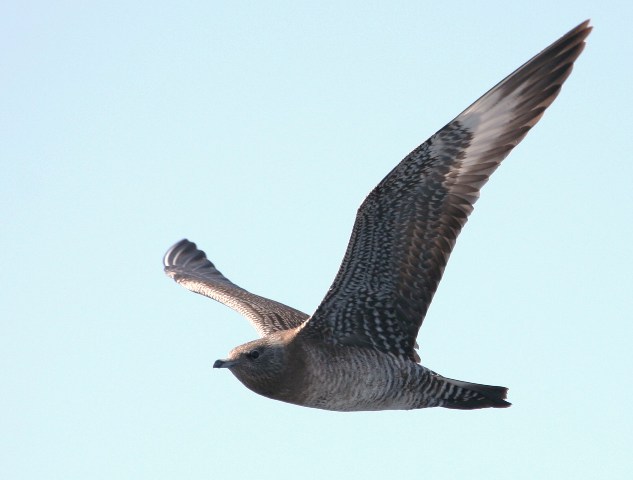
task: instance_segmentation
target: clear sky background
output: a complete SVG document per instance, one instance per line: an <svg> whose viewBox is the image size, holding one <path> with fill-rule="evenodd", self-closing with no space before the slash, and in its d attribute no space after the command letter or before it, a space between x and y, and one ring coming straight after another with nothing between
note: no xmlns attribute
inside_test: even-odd
<svg viewBox="0 0 633 480"><path fill-rule="evenodd" d="M633 431L631 408L633 176L631 3L597 1L403 2L133 2L5 2L0 9L0 248L2 255L0 302L0 479L35 479L410 478L446 479L631 478ZM508 386L511 409L462 412L442 409L346 414L307 409L265 399L248 391L227 371L212 370L211 364L235 346L257 337L249 323L226 307L184 290L162 274L164 250L184 236L196 242L228 277L246 288L312 314L338 269L358 207L366 194L400 159L509 73L587 17L596 27L563 92L536 127L493 176L459 240L420 335L422 363L444 375L469 381Z"/></svg>

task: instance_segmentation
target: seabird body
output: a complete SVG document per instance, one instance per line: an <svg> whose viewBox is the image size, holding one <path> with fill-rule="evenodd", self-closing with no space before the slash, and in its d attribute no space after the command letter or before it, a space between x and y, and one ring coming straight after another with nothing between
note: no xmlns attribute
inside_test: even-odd
<svg viewBox="0 0 633 480"><path fill-rule="evenodd" d="M247 317L262 337L232 350L226 360L218 360L214 366L228 368L247 388L267 397L303 406L340 411L411 409L437 406L461 409L509 406L506 388L465 382L444 378L418 363L416 338L457 238L479 196L480 190L502 161L536 123L556 97L585 45L584 41L591 30L587 21L576 27L502 81L407 156L369 194L358 211L347 250L335 280L312 316L244 290L225 278L193 243L183 239L168 250L164 258L165 272L184 287L224 303Z"/></svg>

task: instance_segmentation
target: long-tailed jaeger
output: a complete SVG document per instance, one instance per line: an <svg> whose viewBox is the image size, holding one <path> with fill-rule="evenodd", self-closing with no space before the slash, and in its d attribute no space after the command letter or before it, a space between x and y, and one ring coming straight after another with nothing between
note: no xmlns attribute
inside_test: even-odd
<svg viewBox="0 0 633 480"><path fill-rule="evenodd" d="M219 301L247 317L262 337L231 350L227 359L215 361L214 368L228 368L248 389L270 398L303 406L340 411L350 411L439 407L466 409L509 407L506 388L448 379L419 364L415 340L457 237L490 175L542 116L546 108L554 101L583 49L591 28L586 20L508 76L402 160L369 194L358 210L349 245L335 280L312 316L275 301L247 292L223 276L194 243L183 239L168 250L164 258L165 273L187 289Z"/></svg>

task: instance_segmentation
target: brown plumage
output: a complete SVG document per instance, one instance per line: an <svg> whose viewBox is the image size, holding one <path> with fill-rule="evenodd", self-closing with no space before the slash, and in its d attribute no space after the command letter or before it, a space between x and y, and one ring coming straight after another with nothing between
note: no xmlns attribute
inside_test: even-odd
<svg viewBox="0 0 633 480"><path fill-rule="evenodd" d="M506 388L468 383L442 377L417 363L416 338L457 237L479 196L479 191L500 163L538 121L556 97L585 45L584 41L591 30L586 20L502 81L400 162L367 197L359 209L347 251L335 280L312 317L279 303L250 293L227 280L193 243L183 239L169 250L164 259L166 273L188 289L220 301L246 316L263 337L233 349L226 360L218 360L214 366L228 368L248 388L267 397L309 407L346 411L419 408L437 406L462 409L509 406Z"/></svg>

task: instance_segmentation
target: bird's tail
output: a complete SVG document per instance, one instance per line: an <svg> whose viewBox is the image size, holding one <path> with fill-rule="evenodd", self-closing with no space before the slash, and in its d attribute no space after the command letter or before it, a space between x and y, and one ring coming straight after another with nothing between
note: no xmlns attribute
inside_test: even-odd
<svg viewBox="0 0 633 480"><path fill-rule="evenodd" d="M508 389L504 387L485 385L467 382L441 377L445 383L441 397L440 406L447 408L468 410L472 409L489 408L505 408L511 405L506 399Z"/></svg>

